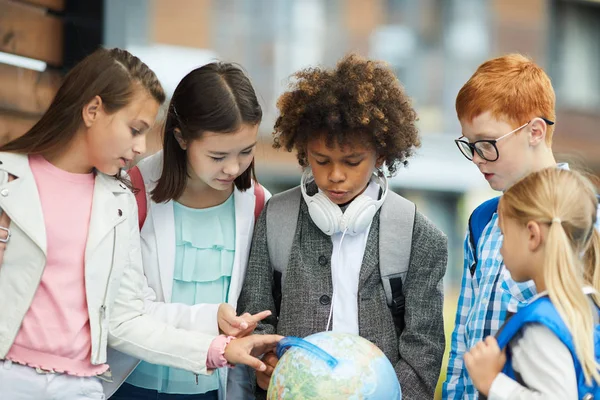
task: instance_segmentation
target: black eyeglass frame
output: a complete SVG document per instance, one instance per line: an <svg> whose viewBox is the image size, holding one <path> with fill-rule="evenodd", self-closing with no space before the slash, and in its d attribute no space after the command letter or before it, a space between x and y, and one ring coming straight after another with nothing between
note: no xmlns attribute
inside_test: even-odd
<svg viewBox="0 0 600 400"><path fill-rule="evenodd" d="M472 143L462 139L464 136L454 140L454 141L462 155L470 161L472 161L474 157L475 151L483 159L486 161L491 162L497 161L499 157L499 151L496 145L497 142L522 129L531 123L535 118L525 124L504 135L497 139L486 139L478 140ZM490 144L493 148L495 152L496 156L494 159L490 159L484 156L482 151L476 147L478 143L486 143ZM462 144L466 145L470 150L471 154L470 158L463 150ZM554 125L554 122L543 117L537 117L544 121L548 125Z"/></svg>

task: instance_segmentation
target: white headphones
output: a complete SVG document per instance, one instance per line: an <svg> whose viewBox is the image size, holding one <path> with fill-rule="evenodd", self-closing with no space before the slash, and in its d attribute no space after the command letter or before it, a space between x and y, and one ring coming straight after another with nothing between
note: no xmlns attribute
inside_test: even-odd
<svg viewBox="0 0 600 400"><path fill-rule="evenodd" d="M302 175L301 184L301 190L303 198L307 204L310 216L317 227L326 234L331 236L336 233L346 231L346 234L355 235L367 229L373 218L387 197L388 189L388 181L384 174L375 171L371 180L375 180L383 190L381 199L375 200L364 194L357 196L343 213L338 205L333 202L323 193L319 192L312 196L309 196L306 191L306 185L309 181L314 179L311 168L307 168Z"/></svg>

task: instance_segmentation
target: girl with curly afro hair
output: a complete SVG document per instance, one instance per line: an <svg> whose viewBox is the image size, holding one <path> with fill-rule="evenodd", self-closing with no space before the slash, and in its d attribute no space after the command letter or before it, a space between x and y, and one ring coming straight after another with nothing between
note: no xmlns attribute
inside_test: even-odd
<svg viewBox="0 0 600 400"><path fill-rule="evenodd" d="M304 169L300 186L271 197L256 224L245 281L238 303L238 314L270 310L273 314L258 323L257 332L303 337L326 330L360 335L378 346L390 361L401 386L404 399L433 398L444 350L442 278L445 272L447 257L447 240L444 234L415 209L415 205L388 189L386 176L394 174L420 144L416 123L417 117L410 100L392 71L383 63L351 55L343 58L334 69L310 68L296 72L291 88L280 97L277 105L280 113L274 128L274 147L296 152L300 164ZM267 353L262 360L269 367L252 379L257 400L264 398L278 357L273 353ZM400 395L400 386L395 393L386 393L385 399L397 399ZM391 264L393 271L389 276L382 266ZM292 397L306 394L289 392Z"/></svg>

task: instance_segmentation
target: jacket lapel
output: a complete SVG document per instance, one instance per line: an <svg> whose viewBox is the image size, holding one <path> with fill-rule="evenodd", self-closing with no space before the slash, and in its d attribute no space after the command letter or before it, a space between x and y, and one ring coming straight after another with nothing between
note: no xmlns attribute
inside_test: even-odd
<svg viewBox="0 0 600 400"><path fill-rule="evenodd" d="M85 256L87 261L93 255L94 251L105 237L121 222L126 219L126 215L129 210L124 210L120 208L116 196L119 195L126 195L129 190L125 185L114 178L98 173L95 179L91 216Z"/></svg>
<svg viewBox="0 0 600 400"><path fill-rule="evenodd" d="M24 155L8 153L2 153L0 156L0 168L16 178L11 183L4 179L0 185L0 208L6 211L11 219L11 224L15 224L46 254L47 245L45 225L41 204L37 187L34 177L29 166L28 156Z"/></svg>
<svg viewBox="0 0 600 400"><path fill-rule="evenodd" d="M379 248L378 244L379 232L379 215L380 211L378 211L374 217L371 225L363 258L363 261L359 275L358 293L360 292L368 279L372 274L378 270L379 266Z"/></svg>
<svg viewBox="0 0 600 400"><path fill-rule="evenodd" d="M234 192L235 212L235 249L234 262L228 296L228 302L235 307L239 296L245 275L249 253L251 241L252 224L255 202L255 196L252 188L242 192L235 188Z"/></svg>
<svg viewBox="0 0 600 400"><path fill-rule="evenodd" d="M151 212L148 214L151 215L153 224L156 241L155 245L158 257L161 284L165 302L171 302L173 282L175 255L176 250L175 237L175 226L173 204L173 200L165 203L158 203L151 202Z"/></svg>

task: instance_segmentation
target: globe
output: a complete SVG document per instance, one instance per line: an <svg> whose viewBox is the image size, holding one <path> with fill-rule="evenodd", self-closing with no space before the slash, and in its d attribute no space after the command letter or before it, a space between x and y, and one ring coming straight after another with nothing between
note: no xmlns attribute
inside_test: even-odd
<svg viewBox="0 0 600 400"><path fill-rule="evenodd" d="M343 333L323 332L309 336L304 339L289 337L282 339L277 350L279 361L272 374L267 396L267 400L293 399L297 400L310 399L327 400L331 399L374 400L401 400L401 389L393 366L380 349L369 341L357 335Z"/></svg>

